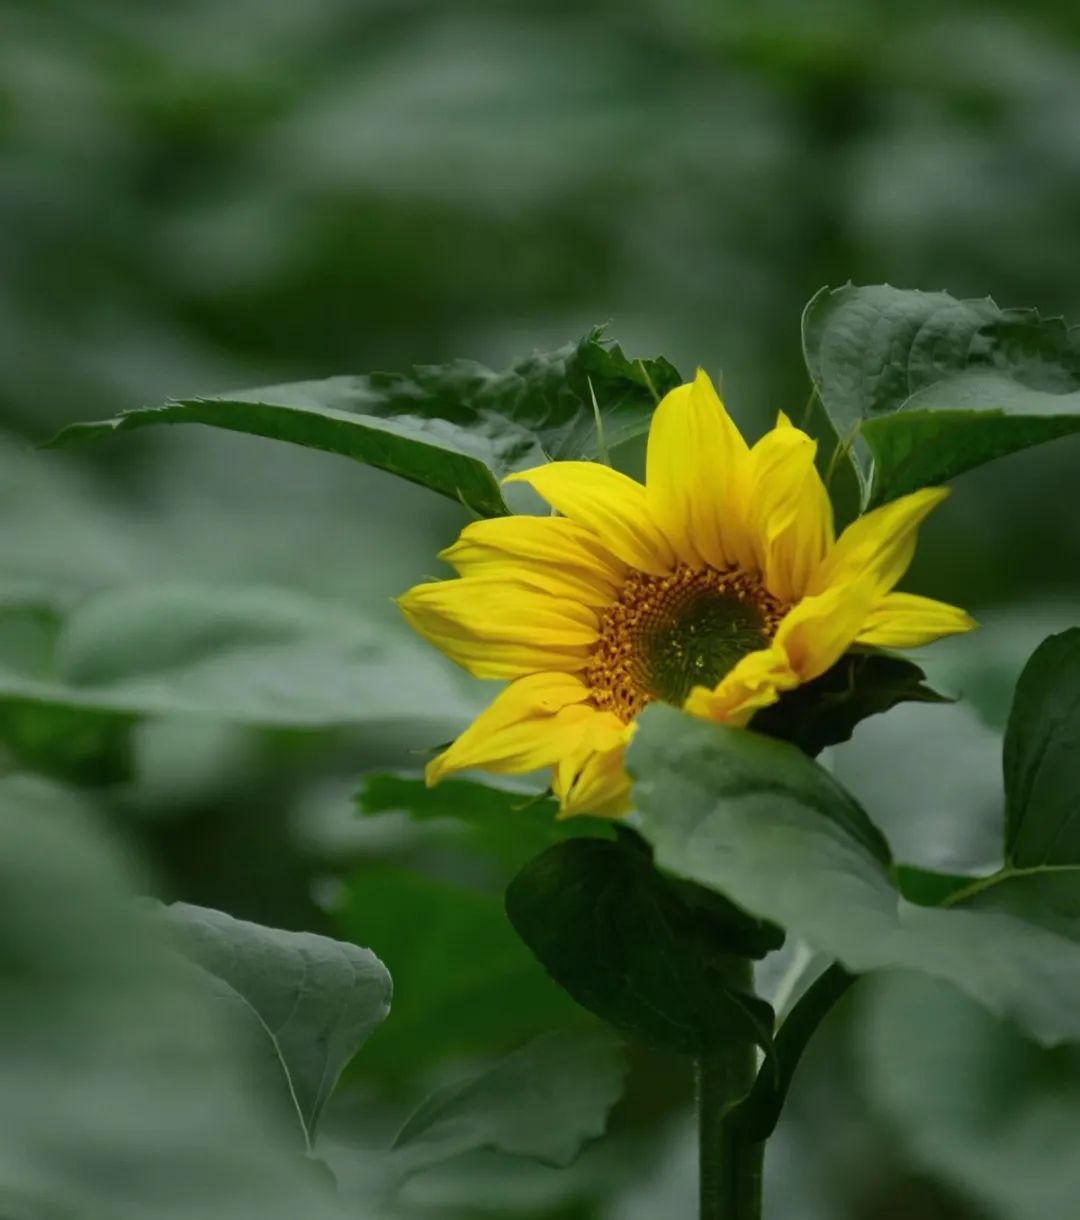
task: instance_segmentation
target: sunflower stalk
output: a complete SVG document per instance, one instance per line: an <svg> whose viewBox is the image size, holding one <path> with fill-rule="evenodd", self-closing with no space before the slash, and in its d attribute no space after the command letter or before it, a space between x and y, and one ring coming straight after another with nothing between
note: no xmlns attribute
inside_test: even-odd
<svg viewBox="0 0 1080 1220"><path fill-rule="evenodd" d="M700 1220L761 1220L764 1141L750 1138L738 1119L738 1106L753 1087L758 1067L756 1048L752 1044L738 1042L714 1054L696 1059L695 1067L699 1138ZM752 964L747 959L744 968L748 984L752 976Z"/></svg>

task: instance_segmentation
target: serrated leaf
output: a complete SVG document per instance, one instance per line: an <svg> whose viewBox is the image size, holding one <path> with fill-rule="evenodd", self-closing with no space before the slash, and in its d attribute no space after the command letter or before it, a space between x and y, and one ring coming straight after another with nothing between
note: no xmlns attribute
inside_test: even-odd
<svg viewBox="0 0 1080 1220"><path fill-rule="evenodd" d="M996 458L1080 430L1080 333L1059 319L1045 319L1032 309L1000 309L992 300L958 300L946 294L903 290L886 285L849 286L821 290L807 305L803 319L803 345L808 371L840 438L865 443L860 466L869 504L878 504L954 476Z"/></svg>
<svg viewBox="0 0 1080 1220"><path fill-rule="evenodd" d="M1019 869L1048 865L1080 865L1080 629L1075 628L1046 639L1030 658L1017 684L1004 744L1004 771L1006 798L1006 863Z"/></svg>
<svg viewBox="0 0 1080 1220"><path fill-rule="evenodd" d="M1015 1019L1036 1039L1047 1044L1080 1039L1080 869L973 880L966 889L950 889L947 909L932 909L906 901L897 889L887 847L852 797L797 748L748 731L697 722L670 708L650 707L644 713L627 757L645 835L654 846L659 866L717 891L751 913L774 922L855 973L898 967L922 971L952 982L994 1012Z"/></svg>
<svg viewBox="0 0 1080 1220"><path fill-rule="evenodd" d="M808 755L815 756L828 746L849 740L857 725L867 717L883 713L903 702L946 703L951 701L926 685L924 672L915 664L902 657L875 651L853 651L846 654L828 671L812 681L781 696L778 702L756 714L752 727L757 731L796 744Z"/></svg>
<svg viewBox="0 0 1080 1220"><path fill-rule="evenodd" d="M392 990L390 974L371 950L311 933L287 932L235 919L225 913L180 903L167 907L160 915L174 936L177 949L213 979L212 992L228 1005L230 1015L258 1053L258 1075L287 1107L298 1122L306 1148L313 1146L320 1115L346 1064L389 1012Z"/></svg>
<svg viewBox="0 0 1080 1220"><path fill-rule="evenodd" d="M604 1133L609 1111L621 1097L627 1069L619 1042L605 1031L569 1031L542 1035L465 1084L446 1086L428 1097L404 1124L394 1143L398 1173L411 1174L463 1154L487 1149L532 1159L560 1168L572 1163L586 1144Z"/></svg>
<svg viewBox="0 0 1080 1220"><path fill-rule="evenodd" d="M657 872L646 853L623 842L581 838L556 845L527 865L508 887L506 908L515 929L555 980L581 1005L616 1027L651 1044L695 1056L712 1053L738 1042L751 1042L771 1051L772 1009L743 988L733 972L734 959L757 949L757 956L780 943L766 928L689 898Z"/></svg>
<svg viewBox="0 0 1080 1220"><path fill-rule="evenodd" d="M445 365L417 367L407 374L377 373L282 385L205 398L173 401L129 411L108 420L70 425L47 443L50 448L99 439L117 432L161 424L196 423L249 433L344 455L441 493L486 517L507 512L498 483L506 474L552 459L590 458L647 430L656 398L679 383L678 373L666 360L630 361L595 328L576 344L530 356L497 373L474 361L458 360Z"/></svg>

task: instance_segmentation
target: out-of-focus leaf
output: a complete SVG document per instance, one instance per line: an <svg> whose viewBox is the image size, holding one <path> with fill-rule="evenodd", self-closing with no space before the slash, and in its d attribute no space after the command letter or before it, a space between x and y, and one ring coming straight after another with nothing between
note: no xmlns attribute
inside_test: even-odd
<svg viewBox="0 0 1080 1220"><path fill-rule="evenodd" d="M850 442L861 436L873 461L859 464L870 504L878 504L926 486L942 482L993 459L1080 430L1080 333L1059 319L1045 319L1032 309L1001 309L990 299L963 301L947 295L897 289L887 285L822 289L807 305L803 319L803 346L809 373L839 436Z"/></svg>
<svg viewBox="0 0 1080 1220"><path fill-rule="evenodd" d="M617 346L604 344L597 328L578 343L523 359L499 374L475 362L462 360L439 366L416 367L410 374L377 373L262 388L210 398L184 400L128 411L108 421L74 424L49 441L50 447L97 439L119 431L166 423L198 423L254 434L341 454L435 490L488 517L507 512L498 484L509 472L554 459L592 457L645 431L658 395L678 384L678 373L666 360L630 361Z"/></svg>
<svg viewBox="0 0 1080 1220"><path fill-rule="evenodd" d="M625 842L582 838L551 847L521 871L507 890L506 906L515 928L553 977L580 1004L616 1027L655 1045L693 1056L712 1053L738 1042L751 1042L771 1051L773 1013L768 1004L749 993L734 969L737 958L751 951L757 957L780 943L774 931L735 912L721 911L684 895L684 888L660 876L646 852Z"/></svg>
<svg viewBox="0 0 1080 1220"><path fill-rule="evenodd" d="M896 888L887 849L857 804L829 775L794 747L748 731L696 722L671 708L651 707L645 713L627 756L646 837L653 843L659 867L718 891L753 914L775 922L855 973L900 966L949 980L996 1013L1018 1020L1038 1041L1051 1044L1080 1038L1080 869L1033 876L987 878L949 895L949 909L932 909L907 902Z"/></svg>
<svg viewBox="0 0 1080 1220"><path fill-rule="evenodd" d="M854 651L847 654L820 677L782 696L778 702L756 714L752 727L757 731L791 742L813 757L827 747L849 740L857 725L867 717L885 712L903 702L946 703L951 701L925 684L925 674L918 666L902 657L872 651Z"/></svg>
<svg viewBox="0 0 1080 1220"><path fill-rule="evenodd" d="M1080 1133L1080 1051L1074 1046L1046 1050L1026 1041L1014 1026L995 1018L945 983L903 972L874 980L860 998L859 1075L869 1107L883 1117L918 1165L954 1184L994 1214L1014 1220L1033 1220L1073 1214L1080 1189L1080 1163L1074 1153Z"/></svg>
<svg viewBox="0 0 1080 1220"><path fill-rule="evenodd" d="M241 1220L329 1220L339 1214L328 1188L288 1136L288 1129L253 1104L245 1066L247 1049L187 964L171 950L132 896L129 864L68 793L20 776L0 781L0 887L4 909L0 941L0 1213L26 1219L107 1216L122 1220L203 1220L210 1216Z"/></svg>
<svg viewBox="0 0 1080 1220"><path fill-rule="evenodd" d="M1046 639L1033 654L1018 681L1005 738L1004 767L1006 798L1006 858L1008 865L1021 869L1046 865L1080 865L1080 723L1080 629L1073 629Z"/></svg>
<svg viewBox="0 0 1080 1220"><path fill-rule="evenodd" d="M260 1046L259 1075L299 1122L306 1148L313 1146L319 1117L344 1067L389 1011L392 988L388 971L370 950L314 934L282 931L235 919L222 912L176 903L161 914L164 921L176 935L177 948L214 980L212 990L225 1001L251 1044Z"/></svg>
<svg viewBox="0 0 1080 1220"><path fill-rule="evenodd" d="M65 619L55 635L47 662L35 673L0 662L0 714L29 738L29 709L35 709L42 737L55 737L82 715L87 733L147 716L192 715L258 726L313 727L412 720L424 723L424 737L467 717L471 708L434 657L413 647L409 638L356 616L343 607L272 588L203 588L191 586L158 586L113 591L88 598Z"/></svg>
<svg viewBox="0 0 1080 1220"><path fill-rule="evenodd" d="M400 1173L410 1174L466 1153L488 1149L533 1159L558 1168L572 1163L586 1144L604 1133L609 1111L622 1096L626 1067L619 1042L604 1030L547 1033L514 1052L468 1083L443 1087L426 1099L404 1124L394 1143Z"/></svg>
<svg viewBox="0 0 1080 1220"><path fill-rule="evenodd" d="M394 1016L378 1029L363 1062L366 1072L399 1080L429 1070L432 1066L468 1054L501 1052L555 1026L580 1022L581 1013L549 978L514 934L498 896L408 870L387 866L368 866L347 881L333 911L341 935L370 944L395 978Z"/></svg>

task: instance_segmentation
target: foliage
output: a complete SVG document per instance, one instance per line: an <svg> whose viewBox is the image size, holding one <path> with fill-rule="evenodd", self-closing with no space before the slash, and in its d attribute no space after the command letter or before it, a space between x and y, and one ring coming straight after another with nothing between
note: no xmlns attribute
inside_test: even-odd
<svg viewBox="0 0 1080 1220"><path fill-rule="evenodd" d="M869 506L942 482L993 459L1080 430L1080 332L1058 319L1044 319L1033 309L999 309L992 300L958 301L947 294L897 290L889 286L859 287L851 285L832 291L823 289L809 302L803 317L803 342L808 369L838 437L848 446L864 441L870 460L857 462Z"/></svg>
<svg viewBox="0 0 1080 1220"><path fill-rule="evenodd" d="M414 1186L481 1152L565 1166L602 1133L627 1084L622 1053L597 1016L646 1053L693 1057L736 1090L719 1113L740 1156L772 1135L808 1046L858 975L899 968L954 986L991 1012L1047 1046L1080 1042L1074 838L1076 708L1080 706L1080 628L1046 639L1021 675L1005 735L1003 867L979 877L897 862L871 812L813 757L848 740L863 721L903 704L948 704L905 657L863 647L736 730L690 720L675 708L649 707L629 751L638 829L585 818L560 823L550 794L456 778L432 791L411 771L369 771L357 796L356 864L338 868L320 910L335 935L284 931L187 902L141 910L84 804L36 778L6 780L13 889L45 862L68 879L68 899L86 912L87 967L70 980L45 1042L27 1045L27 1061L49 1078L48 1051L84 1013L104 1038L114 1011L151 1013L153 1039L76 1086L109 1098L116 1147L165 1138L177 1164L193 1159L214 1195L192 1202L231 1215L399 1208ZM140 737L163 723L219 725L256 735L298 730L296 765L326 731L377 733L398 722L419 746L453 732L471 711L458 686L383 623L323 598L268 588L155 581L106 590L14 589L0 611L0 739L17 765L90 788L138 793L148 760ZM633 362L592 330L581 343L495 373L468 363L171 404L65 430L59 442L185 419L346 454L488 513L506 512L497 479L545 456L605 456L646 428L654 399L678 378L667 361ZM856 434L874 460L860 472L870 504L1071 429L1068 415L1036 416L1026 395L1049 392L1072 377L1069 334L1029 313L889 288L847 289L813 298L804 320L807 361L843 459ZM44 1207L93 1204L132 1217L160 1210L175 1165L148 1143L153 1170L140 1191L98 1196L77 1170L35 1178L8 1168L0 1185L33 1220ZM403 1098L447 1061L504 1055L428 1095L398 1131L362 1132L334 1098L361 1078ZM166 1126L148 1120L128 1074L175 1039L159 1084L180 1102ZM45 979L66 979L56 924L14 923L11 962L43 957ZM59 994L8 969L17 1040ZM748 963L779 959L786 936L797 938L785 975L770 989L755 988ZM41 1120L32 1118L13 1155L52 1166ZM989 385L1001 390L1004 415L972 407ZM267 1197L237 1185L252 1172L264 1175ZM86 1132L75 1122L64 1135L76 1149ZM919 463L891 459L909 444Z"/></svg>
<svg viewBox="0 0 1080 1220"><path fill-rule="evenodd" d="M212 399L186 400L130 411L109 421L71 425L50 442L53 446L101 438L117 431L157 424L192 422L244 432L344 455L448 496L484 517L507 513L498 482L508 474L553 460L596 457L646 431L656 398L679 383L678 372L665 360L628 360L617 346L604 346L597 328L577 343L527 358L498 374L470 360L415 369L408 375L376 374L264 388Z"/></svg>

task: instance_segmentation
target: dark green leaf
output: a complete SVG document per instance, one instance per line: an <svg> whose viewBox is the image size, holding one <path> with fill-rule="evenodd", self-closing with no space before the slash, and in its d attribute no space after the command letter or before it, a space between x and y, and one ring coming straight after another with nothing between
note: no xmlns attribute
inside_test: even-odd
<svg viewBox="0 0 1080 1220"><path fill-rule="evenodd" d="M421 776L377 773L365 776L356 800L361 813L371 816L400 810L421 823L449 818L458 823L463 839L473 848L515 872L542 849L568 838L611 833L609 821L585 818L557 819L558 803L548 795L539 795L517 788L499 787L469 779L451 778L430 789Z"/></svg>
<svg viewBox="0 0 1080 1220"><path fill-rule="evenodd" d="M582 1005L614 1026L650 1043L696 1057L747 1040L771 1049L772 1009L735 982L734 962L751 947L763 951L761 930L748 938L745 916L738 923L726 920L726 912L689 899L655 870L647 854L623 842L581 838L556 845L526 866L510 885L505 904L514 927L556 981ZM769 936L767 948L777 943Z"/></svg>
<svg viewBox="0 0 1080 1220"><path fill-rule="evenodd" d="M446 1086L428 1097L404 1124L394 1143L401 1172L412 1173L466 1153L488 1149L533 1159L556 1167L572 1164L585 1144L603 1134L610 1109L622 1096L626 1067L619 1042L605 1031L575 1031L542 1035L466 1084Z"/></svg>
<svg viewBox="0 0 1080 1220"><path fill-rule="evenodd" d="M168 423L198 423L267 437L344 455L441 493L488 517L507 512L498 484L508 473L552 459L592 457L647 430L657 395L677 386L680 376L666 360L630 361L617 346L605 344L596 328L578 343L530 356L498 374L471 360L416 368L409 374L376 373L269 387L209 398L176 401L130 411L103 422L72 424L49 442L50 447L92 440L123 430Z"/></svg>
<svg viewBox="0 0 1080 1220"><path fill-rule="evenodd" d="M1032 655L1017 684L1004 744L1004 768L1006 799L1006 860L1018 869L1046 865L1080 865L1080 647L1080 629L1072 629L1046 639Z"/></svg>
<svg viewBox="0 0 1080 1220"><path fill-rule="evenodd" d="M259 1055L259 1076L298 1119L306 1146L313 1145L319 1117L344 1067L389 1011L392 987L390 977L382 963L369 950L314 934L287 932L234 919L225 913L177 903L164 911L162 917L176 937L177 949L215 980L211 990L228 1004L231 1015Z"/></svg>
<svg viewBox="0 0 1080 1220"><path fill-rule="evenodd" d="M816 679L782 696L778 702L756 714L752 724L756 731L791 742L812 757L828 746L847 741L860 721L905 702L946 703L950 701L925 684L925 674L918 666L902 657L871 651L853 651L845 655L833 667Z"/></svg>
<svg viewBox="0 0 1080 1220"><path fill-rule="evenodd" d="M553 822L558 810L557 802L547 794L538 796L518 789L499 787L473 780L452 778L430 788L421 775L374 773L365 776L356 800L361 814L378 814L393 811L403 811L416 820L459 818L468 822L485 823L496 820L512 825L519 825L523 814Z"/></svg>
<svg viewBox="0 0 1080 1220"><path fill-rule="evenodd" d="M894 871L896 882L900 891L907 900L917 905L933 907L947 905L952 899L970 886L975 878L965 875L940 873L909 865L897 865Z"/></svg>
<svg viewBox="0 0 1080 1220"><path fill-rule="evenodd" d="M1044 319L1033 309L1000 309L990 300L960 301L948 295L851 284L836 290L823 289L809 302L803 317L803 347L809 373L840 438L852 441L860 435L874 464L859 463L873 505L946 479L1006 454L1080 430L1080 334L1059 319Z"/></svg>
<svg viewBox="0 0 1080 1220"><path fill-rule="evenodd" d="M580 1012L548 977L517 938L504 913L500 897L402 868L370 865L349 879L343 888L335 916L340 934L370 944L391 972L395 983L394 1014L376 1033L369 1053L364 1056L365 1071L393 1078L413 1076L447 1060L469 1054L501 1052L556 1025L573 1023Z"/></svg>
<svg viewBox="0 0 1080 1220"><path fill-rule="evenodd" d="M649 707L627 755L645 835L653 843L659 867L718 891L751 913L775 922L855 973L898 967L919 970L951 981L996 1013L1016 1019L1038 1040L1050 1044L1080 1037L1080 868L1033 876L991 877L950 893L948 909L933 909L907 902L896 888L885 845L855 801L820 768L794 747L753 733L699 722L669 708Z"/></svg>

